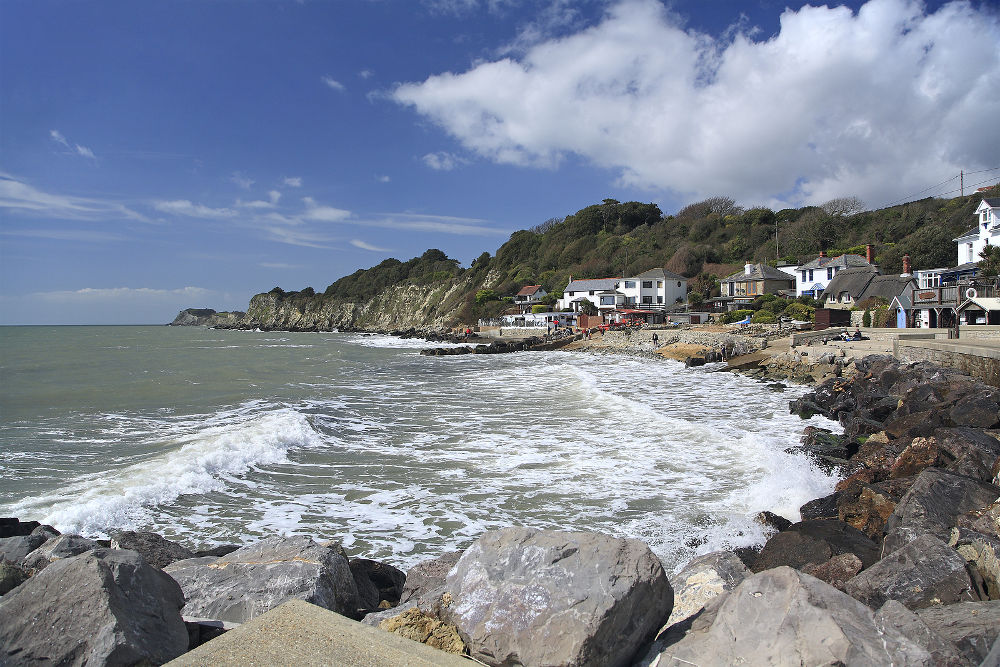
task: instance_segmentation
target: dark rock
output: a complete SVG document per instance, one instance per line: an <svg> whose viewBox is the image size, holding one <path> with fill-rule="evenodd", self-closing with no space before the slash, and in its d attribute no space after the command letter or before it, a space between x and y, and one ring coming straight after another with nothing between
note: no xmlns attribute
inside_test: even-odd
<svg viewBox="0 0 1000 667"><path fill-rule="evenodd" d="M979 597L996 600L1000 599L1000 537L981 533L964 527L957 527L952 529L948 544L952 548L974 568L974 572L981 581L984 593Z"/></svg>
<svg viewBox="0 0 1000 667"><path fill-rule="evenodd" d="M397 605L401 596L406 575L401 571L391 565L368 559L354 558L349 560L349 566L358 591L360 608L369 611L379 608L380 603L385 601L391 606Z"/></svg>
<svg viewBox="0 0 1000 667"><path fill-rule="evenodd" d="M42 534L47 536L47 538L56 537L62 534L58 530L51 526L46 524L43 524L38 526L32 530L31 534Z"/></svg>
<svg viewBox="0 0 1000 667"><path fill-rule="evenodd" d="M138 552L152 565L161 569L173 562L196 557L193 552L177 543L166 539L160 535L152 532L142 531L116 531L111 533L111 548L130 549Z"/></svg>
<svg viewBox="0 0 1000 667"><path fill-rule="evenodd" d="M647 656L641 665L731 665L742 664L765 665L933 665L931 655L892 626L876 623L874 611L824 582L786 566L757 574L747 579L731 592L719 597L691 624L690 631L678 642L668 646L659 656Z"/></svg>
<svg viewBox="0 0 1000 667"><path fill-rule="evenodd" d="M887 600L895 599L911 609L919 609L933 605L975 600L972 590L972 583L966 569L965 560L938 538L932 535L926 534L918 537L902 548L891 553L847 582L845 592L874 608L880 608Z"/></svg>
<svg viewBox="0 0 1000 667"><path fill-rule="evenodd" d="M1000 409L995 390L988 389L963 397L954 404L949 413L951 422L956 426L978 428L992 428L998 426L998 413Z"/></svg>
<svg viewBox="0 0 1000 667"><path fill-rule="evenodd" d="M162 664L184 653L188 647L188 634L180 614L184 601L180 588L169 576L149 565L135 552L101 548L73 557L58 560L3 597L0 608L0 663L7 665L74 665L81 664L104 665Z"/></svg>
<svg viewBox="0 0 1000 667"><path fill-rule="evenodd" d="M752 571L760 552L762 546L752 546L748 547L740 547L733 549L733 552L747 568Z"/></svg>
<svg viewBox="0 0 1000 667"><path fill-rule="evenodd" d="M5 595L28 579L30 574L23 568L16 564L6 560L0 560L0 596Z"/></svg>
<svg viewBox="0 0 1000 667"><path fill-rule="evenodd" d="M869 567L878 560L879 546L859 530L841 521L833 519L822 519L799 522L769 539L757 559L752 569L757 572L785 565L799 569L808 564L820 565L827 562L834 556L847 553L851 553L857 556L865 567Z"/></svg>
<svg viewBox="0 0 1000 667"><path fill-rule="evenodd" d="M800 514L803 521L809 520L826 519L835 519L839 518L837 503L840 495L838 492L827 496L810 501L800 507Z"/></svg>
<svg viewBox="0 0 1000 667"><path fill-rule="evenodd" d="M842 459L848 459L857 450L857 444L848 440L843 436L835 434L828 430L815 427L807 426L801 441L801 448L814 456L832 457Z"/></svg>
<svg viewBox="0 0 1000 667"><path fill-rule="evenodd" d="M947 541L959 515L983 508L995 501L1000 493L1000 488L988 483L955 474L936 468L929 468L924 470L899 502L886 523L883 553L887 554L902 547L914 537L927 533L934 535L943 541Z"/></svg>
<svg viewBox="0 0 1000 667"><path fill-rule="evenodd" d="M902 450L890 468L889 478L896 478L916 476L925 469L939 464L939 448L935 437L916 437Z"/></svg>
<svg viewBox="0 0 1000 667"><path fill-rule="evenodd" d="M16 537L29 535L33 530L41 525L38 521L20 522L18 518L4 517L0 519L0 538Z"/></svg>
<svg viewBox="0 0 1000 667"><path fill-rule="evenodd" d="M629 665L636 651L655 634L673 607L673 593L659 561L644 543L593 533L545 531L516 527L485 533L463 555L447 577L446 586L451 602L441 600L440 619L457 627L473 658L494 665L533 664Z"/></svg>
<svg viewBox="0 0 1000 667"><path fill-rule="evenodd" d="M843 590L847 581L859 573L863 567L860 559L852 553L844 553L834 556L826 562L821 564L807 564L801 568L803 572L819 579L833 586L839 590Z"/></svg>
<svg viewBox="0 0 1000 667"><path fill-rule="evenodd" d="M915 480L915 478L902 478L868 484L856 483L844 490L838 500L839 519L858 529L878 543L882 542L886 522L893 512L899 501Z"/></svg>
<svg viewBox="0 0 1000 667"><path fill-rule="evenodd" d="M443 554L439 557L421 562L407 571L399 602L404 603L410 600L414 600L428 593L444 586L448 573L461 557L463 551L454 551Z"/></svg>
<svg viewBox="0 0 1000 667"><path fill-rule="evenodd" d="M902 441L890 439L886 433L878 432L869 436L859 448L856 454L852 457L852 461L858 462L868 468L884 468L888 470L900 453L904 445Z"/></svg>
<svg viewBox="0 0 1000 667"><path fill-rule="evenodd" d="M46 542L49 538L46 534L29 534L5 538L0 538L0 559L7 560L15 563L19 563L30 553Z"/></svg>
<svg viewBox="0 0 1000 667"><path fill-rule="evenodd" d="M899 410L884 423L884 429L891 438L909 438L933 435L936 428L954 426L947 413L936 409L929 409L924 411L904 414Z"/></svg>
<svg viewBox="0 0 1000 667"><path fill-rule="evenodd" d="M873 419L861 416L855 416L843 422L845 437L851 440L856 440L868 435L880 432L884 429L884 423Z"/></svg>
<svg viewBox="0 0 1000 667"><path fill-rule="evenodd" d="M1000 600L986 602L970 602L927 608L916 611L919 618L939 635L956 646L965 658L972 664L987 666L986 660L1000 633Z"/></svg>
<svg viewBox="0 0 1000 667"><path fill-rule="evenodd" d="M187 616L243 623L290 599L301 599L352 618L358 615L358 593L347 559L339 545L322 546L303 536L269 538L240 549L218 559L198 558L174 562L163 569L179 583L188 601L184 611Z"/></svg>
<svg viewBox="0 0 1000 667"><path fill-rule="evenodd" d="M758 513L755 517L755 521L763 526L772 528L779 532L786 529L793 524L792 522L781 516L765 510Z"/></svg>
<svg viewBox="0 0 1000 667"><path fill-rule="evenodd" d="M881 628L892 627L899 631L910 640L927 650L931 657L934 665L941 667L963 667L969 664L961 654L956 646L942 637L932 629L915 613L896 600L888 600L878 611L875 615L876 625Z"/></svg>
<svg viewBox="0 0 1000 667"><path fill-rule="evenodd" d="M203 550L195 551L194 556L195 558L208 557L219 557L227 555L241 548L241 545L230 544L226 544Z"/></svg>
<svg viewBox="0 0 1000 667"><path fill-rule="evenodd" d="M952 428L935 430L935 436L940 452L941 461L946 468L953 472L989 482L994 478L993 467L1000 456L1000 441L995 437L979 429L965 428Z"/></svg>
<svg viewBox="0 0 1000 667"><path fill-rule="evenodd" d="M96 542L78 535L61 535L47 540L43 545L29 554L23 559L22 564L25 568L37 572L45 568L53 561L78 555L99 547Z"/></svg>

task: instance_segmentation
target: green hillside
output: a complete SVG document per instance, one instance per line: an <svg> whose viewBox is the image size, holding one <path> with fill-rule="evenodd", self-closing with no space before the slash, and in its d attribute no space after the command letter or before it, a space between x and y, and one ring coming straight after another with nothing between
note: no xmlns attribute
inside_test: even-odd
<svg viewBox="0 0 1000 667"><path fill-rule="evenodd" d="M331 284L324 293L271 291L284 299L317 299L353 302L369 300L389 287L405 283L422 284L465 284L443 307L454 313L456 324L499 313L509 305L491 298L513 295L526 284L540 284L549 292L561 292L570 278L590 278L631 275L659 266L692 278L692 287L708 294L718 279L748 262L806 262L824 249L830 256L847 252L864 254L865 244L873 244L877 262L884 273L901 273L903 254L910 254L914 269L952 266L956 259L955 238L975 225L973 213L983 196L1000 196L1000 186L984 194L946 199L929 198L875 211L852 212L861 207L855 199L836 200L823 206L775 211L764 208L743 209L723 196L690 205L672 215L664 215L656 205L607 199L559 219L550 219L530 229L517 231L492 256L486 251L466 269L437 249L405 262L391 258L370 269L358 271Z"/></svg>

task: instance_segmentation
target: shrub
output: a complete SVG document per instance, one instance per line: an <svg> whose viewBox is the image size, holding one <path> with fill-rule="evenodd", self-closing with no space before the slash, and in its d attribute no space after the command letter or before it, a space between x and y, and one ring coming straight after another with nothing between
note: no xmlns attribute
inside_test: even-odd
<svg viewBox="0 0 1000 667"><path fill-rule="evenodd" d="M550 307L546 305L533 305L531 311L533 313L540 313L549 312Z"/></svg>
<svg viewBox="0 0 1000 667"><path fill-rule="evenodd" d="M870 310L865 310L862 321L862 326L869 329L872 325L872 316Z"/></svg>
<svg viewBox="0 0 1000 667"><path fill-rule="evenodd" d="M788 305L783 312L783 315L794 320L803 321L813 321L815 316L815 308L813 308L804 304L795 302Z"/></svg>
<svg viewBox="0 0 1000 667"><path fill-rule="evenodd" d="M483 289L476 292L475 300L477 304L481 305L489 301L498 300L499 298L498 294L493 289Z"/></svg>
<svg viewBox="0 0 1000 667"><path fill-rule="evenodd" d="M777 316L773 311L763 309L756 312L751 318L751 322L757 324L773 324L777 322Z"/></svg>
<svg viewBox="0 0 1000 667"><path fill-rule="evenodd" d="M720 320L723 324L727 324L743 320L748 316L754 315L754 311L749 309L741 309L727 312L721 315Z"/></svg>

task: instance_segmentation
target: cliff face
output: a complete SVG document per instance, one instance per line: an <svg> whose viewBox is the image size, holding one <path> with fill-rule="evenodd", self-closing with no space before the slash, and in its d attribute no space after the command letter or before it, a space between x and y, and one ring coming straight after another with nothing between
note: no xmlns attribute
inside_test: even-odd
<svg viewBox="0 0 1000 667"><path fill-rule="evenodd" d="M264 293L252 297L247 313L234 327L238 328L272 330L307 331L352 328L386 331L413 328L431 329L452 326L458 319L457 313L462 304L461 296L470 288L466 279L426 285L402 284L388 288L368 301L355 303L332 299L320 294L311 296Z"/></svg>
<svg viewBox="0 0 1000 667"><path fill-rule="evenodd" d="M244 318L246 314L240 311L218 312L212 309L196 309L192 308L181 311L169 326L204 326L226 328L233 327Z"/></svg>

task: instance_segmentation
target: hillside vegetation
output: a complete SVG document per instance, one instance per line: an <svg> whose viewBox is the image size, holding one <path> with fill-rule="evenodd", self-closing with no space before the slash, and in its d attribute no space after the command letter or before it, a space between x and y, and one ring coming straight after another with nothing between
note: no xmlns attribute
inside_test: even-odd
<svg viewBox="0 0 1000 667"><path fill-rule="evenodd" d="M746 262L801 262L815 257L823 249L831 256L847 252L863 254L867 243L873 244L877 262L885 274L901 273L903 254L910 254L914 269L953 266L957 257L954 239L975 225L973 214L983 196L1000 196L1000 186L987 193L949 199L929 198L875 211L859 211L861 203L849 197L820 206L774 211L764 208L742 209L729 198L717 197L693 204L672 215L664 215L655 204L606 199L563 218L550 219L530 229L516 231L492 256L486 251L466 269L435 248L405 262L390 258L374 267L340 278L318 294L311 288L292 293L276 288L269 293L277 302L299 310L319 310L323 305L369 303L387 291L409 286L448 295L436 310L436 321L459 324L498 314L510 305L500 300L483 299L483 294L512 295L526 284L540 284L549 292L561 293L569 279L633 275L660 265L692 279L690 286L708 296L720 278L739 269Z"/></svg>

